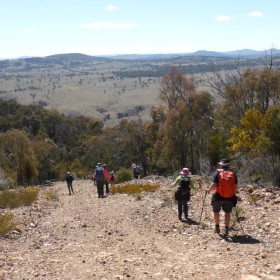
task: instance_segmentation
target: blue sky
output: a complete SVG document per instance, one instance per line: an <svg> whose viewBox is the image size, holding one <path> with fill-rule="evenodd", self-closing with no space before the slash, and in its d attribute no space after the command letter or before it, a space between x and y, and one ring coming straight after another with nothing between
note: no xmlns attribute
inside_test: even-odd
<svg viewBox="0 0 280 280"><path fill-rule="evenodd" d="M82 53L90 55L125 54L180 53L193 52L198 50L221 51L241 50L245 48L259 50L264 50L272 48L280 48L280 21L279 17L280 5L280 0L154 0L117 0L113 1L97 0L0 0L0 58L14 58L24 56L44 56L62 53Z"/></svg>

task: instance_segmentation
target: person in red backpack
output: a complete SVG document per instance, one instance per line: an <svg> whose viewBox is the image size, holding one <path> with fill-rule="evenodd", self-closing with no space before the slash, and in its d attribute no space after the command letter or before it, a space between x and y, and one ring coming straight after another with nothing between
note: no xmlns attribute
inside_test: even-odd
<svg viewBox="0 0 280 280"><path fill-rule="evenodd" d="M213 177L213 181L210 188L207 192L214 192L211 203L214 214L215 228L215 233L220 233L220 225L219 227L220 219L220 211L223 210L225 214L225 227L224 236L228 235L229 228L230 224L230 215L234 206L236 205L236 194L238 187L238 180L235 172L232 171L229 166L231 161L227 159L222 159L218 164L222 167L216 170Z"/></svg>

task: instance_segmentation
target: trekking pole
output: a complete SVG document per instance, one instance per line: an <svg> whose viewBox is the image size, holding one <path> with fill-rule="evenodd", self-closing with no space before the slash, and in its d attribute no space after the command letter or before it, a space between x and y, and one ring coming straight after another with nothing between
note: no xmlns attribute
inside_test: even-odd
<svg viewBox="0 0 280 280"><path fill-rule="evenodd" d="M205 194L203 200L201 212L199 222L199 225L201 221L204 208L204 206L207 194L207 190L205 190Z"/></svg>

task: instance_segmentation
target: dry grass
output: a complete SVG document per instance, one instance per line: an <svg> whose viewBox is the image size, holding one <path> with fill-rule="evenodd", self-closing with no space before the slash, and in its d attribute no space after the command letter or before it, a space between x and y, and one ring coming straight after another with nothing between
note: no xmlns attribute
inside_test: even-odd
<svg viewBox="0 0 280 280"><path fill-rule="evenodd" d="M126 184L122 185L116 185L112 187L111 186L110 192L113 194L119 193L122 194L128 194L133 195L137 194L138 196L138 200L141 200L141 195L139 196L138 194L140 194L143 192L152 192L156 191L159 187L159 184L151 184L143 185L129 184Z"/></svg>
<svg viewBox="0 0 280 280"><path fill-rule="evenodd" d="M57 190L51 189L49 190L47 190L44 194L45 199L48 201L58 201L59 199L59 195Z"/></svg>
<svg viewBox="0 0 280 280"><path fill-rule="evenodd" d="M16 227L16 222L14 220L14 215L10 213L3 213L5 214L0 214L0 236L5 234L7 233Z"/></svg>
<svg viewBox="0 0 280 280"><path fill-rule="evenodd" d="M18 191L12 190L13 191L6 190L0 193L0 205L11 209L16 208L22 206L30 206L37 198L39 193L39 189L31 187L30 187L28 188L27 188L22 191Z"/></svg>

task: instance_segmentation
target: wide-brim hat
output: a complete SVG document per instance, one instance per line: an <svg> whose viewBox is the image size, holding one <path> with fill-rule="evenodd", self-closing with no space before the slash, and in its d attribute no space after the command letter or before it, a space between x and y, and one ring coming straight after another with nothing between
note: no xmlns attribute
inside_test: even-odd
<svg viewBox="0 0 280 280"><path fill-rule="evenodd" d="M191 175L191 173L188 168L183 168L180 173L181 175L181 173L187 176L190 175Z"/></svg>
<svg viewBox="0 0 280 280"><path fill-rule="evenodd" d="M230 165L230 160L228 159L222 159L218 164L222 166L226 166Z"/></svg>

